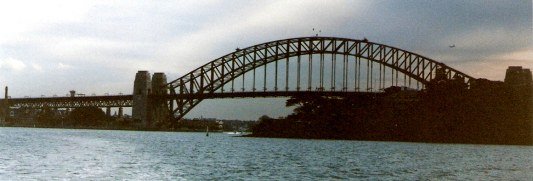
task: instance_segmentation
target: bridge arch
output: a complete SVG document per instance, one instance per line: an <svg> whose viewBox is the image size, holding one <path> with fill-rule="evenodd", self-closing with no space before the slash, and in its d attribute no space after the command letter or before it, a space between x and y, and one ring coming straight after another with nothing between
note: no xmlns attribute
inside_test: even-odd
<svg viewBox="0 0 533 181"><path fill-rule="evenodd" d="M265 66L270 63L281 60L288 60L292 57L300 57L306 55L320 54L322 56L326 54L348 56L365 59L382 65L388 67L409 77L427 86L437 75L437 71L441 75L451 79L452 77L462 79L466 84L470 84L472 77L450 67L444 64L412 52L386 45L362 40L332 37L302 37L300 38L295 38L272 41L240 49L216 59L188 73L177 79L170 82L166 85L169 90L170 94L169 108L176 117L180 119L196 105L203 100L202 95L209 95L220 89L224 92L223 88L226 84L252 70ZM322 86L316 91L324 91ZM300 86L296 89L300 92ZM274 91L278 91L276 86ZM307 91L311 91L310 87Z"/></svg>

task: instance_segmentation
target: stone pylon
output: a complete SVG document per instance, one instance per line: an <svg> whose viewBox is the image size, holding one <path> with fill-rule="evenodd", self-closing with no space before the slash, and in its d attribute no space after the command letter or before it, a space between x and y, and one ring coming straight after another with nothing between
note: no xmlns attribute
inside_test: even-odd
<svg viewBox="0 0 533 181"><path fill-rule="evenodd" d="M161 124L168 120L169 116L168 102L165 98L166 95L168 95L168 90L165 85L167 84L167 79L165 73L154 73L152 80L152 93L150 96L150 113L152 126Z"/></svg>
<svg viewBox="0 0 533 181"><path fill-rule="evenodd" d="M148 95L151 94L151 77L149 71L138 71L135 77L133 92L133 98L132 117L135 121L139 121L142 125L149 125L149 116L148 112L149 108L149 103L148 105L149 100Z"/></svg>
<svg viewBox="0 0 533 181"><path fill-rule="evenodd" d="M8 88L6 85L5 90L4 99L2 103L2 105L0 105L1 109L0 108L0 113L1 117L0 118L0 125L4 125L10 115L9 103Z"/></svg>
<svg viewBox="0 0 533 181"><path fill-rule="evenodd" d="M168 103L165 96L168 95L168 90L165 86L167 82L166 74L162 73L156 73L151 77L149 71L138 71L135 78L133 94L133 101L132 116L134 120L139 121L140 124L146 128L149 128L162 123L169 119L169 112Z"/></svg>

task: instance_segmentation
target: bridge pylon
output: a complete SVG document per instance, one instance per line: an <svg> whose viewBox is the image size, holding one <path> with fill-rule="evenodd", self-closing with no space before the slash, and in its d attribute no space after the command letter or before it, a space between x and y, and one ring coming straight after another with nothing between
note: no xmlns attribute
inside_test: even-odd
<svg viewBox="0 0 533 181"><path fill-rule="evenodd" d="M4 125L6 123L10 113L9 104L8 88L6 85L5 89L4 100L0 106L1 107L0 114L1 114L0 119L0 125Z"/></svg>
<svg viewBox="0 0 533 181"><path fill-rule="evenodd" d="M142 125L149 125L148 108L148 95L150 94L151 90L151 80L150 73L147 71L138 71L136 74L134 83L133 94L133 95L132 118L136 121L140 121Z"/></svg>
<svg viewBox="0 0 533 181"><path fill-rule="evenodd" d="M163 97L168 94L168 90L165 86L167 83L166 75L163 73L154 73L151 78L149 71L138 71L135 78L133 94L132 116L134 120L139 121L140 125L148 128L152 127L157 124L160 124L168 119L168 114L169 114L167 102Z"/></svg>
<svg viewBox="0 0 533 181"><path fill-rule="evenodd" d="M168 120L169 114L168 102L165 98L168 94L168 90L165 85L167 84L167 79L165 73L154 73L151 84L152 90L151 94L149 96L149 119L151 126L162 124Z"/></svg>

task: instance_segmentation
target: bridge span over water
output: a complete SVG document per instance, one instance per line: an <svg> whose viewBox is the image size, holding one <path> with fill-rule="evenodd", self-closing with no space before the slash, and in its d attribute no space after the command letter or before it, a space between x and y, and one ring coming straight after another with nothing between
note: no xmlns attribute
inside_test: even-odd
<svg viewBox="0 0 533 181"><path fill-rule="evenodd" d="M402 87L406 89L420 90L437 81L444 80L452 80L468 86L476 79L442 63L413 52L386 45L363 40L333 37L301 37L273 41L259 44L244 48L236 48L234 52L229 53L203 65L177 79L167 82L166 77L163 73L156 73L152 76L146 71L139 71L136 76L132 95L69 97L16 98L0 100L5 107L42 108L46 107L61 108L71 108L91 106L104 107L132 107L133 118L148 124L159 121L171 119L181 119L191 110L203 100L219 98L314 96L340 96L353 95L368 96L380 94L388 87Z"/></svg>
<svg viewBox="0 0 533 181"><path fill-rule="evenodd" d="M92 107L133 107L133 95L108 95L104 96L94 96L72 97L51 97L29 98L13 98L9 99L9 106L17 108L29 108L33 109L52 108L69 108ZM174 99L215 99L238 98L263 98L282 97L305 96L331 96L335 97L354 96L377 96L384 93L378 92L333 92L329 91L325 92L309 91L280 91L276 92L227 92L223 93L219 92L206 94L190 94L176 95L154 96L147 96L151 99L163 99L167 100Z"/></svg>

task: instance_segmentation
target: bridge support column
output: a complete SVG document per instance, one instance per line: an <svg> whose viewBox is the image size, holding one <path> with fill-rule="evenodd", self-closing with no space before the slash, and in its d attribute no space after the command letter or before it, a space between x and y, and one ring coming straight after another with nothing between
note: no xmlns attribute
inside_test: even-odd
<svg viewBox="0 0 533 181"><path fill-rule="evenodd" d="M118 117L121 118L123 117L123 108L121 107L119 107L118 113Z"/></svg>
<svg viewBox="0 0 533 181"><path fill-rule="evenodd" d="M0 125L5 125L9 116L10 116L9 101L8 91L8 87L6 85L5 90L5 95L3 105L1 105L1 109L2 116L0 121Z"/></svg>
<svg viewBox="0 0 533 181"><path fill-rule="evenodd" d="M135 78L133 92L133 100L132 113L132 117L135 121L139 121L141 125L148 125L149 120L148 115L148 95L150 94L151 90L151 80L150 73L147 71L138 71Z"/></svg>
<svg viewBox="0 0 533 181"><path fill-rule="evenodd" d="M133 99L133 103L132 116L134 120L138 120L142 126L149 128L157 124L160 124L167 120L168 116L168 104L163 95L168 95L168 91L165 86L167 82L166 75L163 73L154 73L153 77L150 77L150 73L147 71L139 71L136 75L134 86Z"/></svg>
<svg viewBox="0 0 533 181"><path fill-rule="evenodd" d="M111 107L106 107L106 114L107 116L111 116Z"/></svg>
<svg viewBox="0 0 533 181"><path fill-rule="evenodd" d="M167 121L169 114L168 107L168 103L164 96L168 95L168 91L166 87L167 81L166 75L163 73L154 73L152 80L152 93L149 98L149 110L150 121L151 121L149 126L153 126L160 125Z"/></svg>

